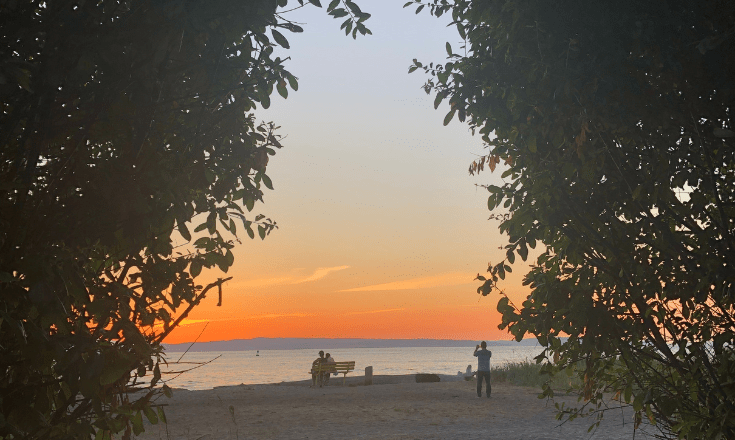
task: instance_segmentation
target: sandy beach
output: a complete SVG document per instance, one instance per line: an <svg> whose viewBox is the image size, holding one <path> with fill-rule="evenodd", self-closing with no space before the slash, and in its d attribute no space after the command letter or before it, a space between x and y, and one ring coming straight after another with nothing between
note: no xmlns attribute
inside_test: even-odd
<svg viewBox="0 0 735 440"><path fill-rule="evenodd" d="M172 399L162 398L157 402L165 405L168 424L149 425L146 420L146 431L139 439L396 439L520 439L539 440L600 439L633 439L634 433L631 412L618 410L609 411L598 429L588 432L592 420L580 418L563 424L556 420L554 403L536 398L540 390L499 383L494 383L491 399L476 397L475 381L469 382L450 376L443 376L439 383L416 383L413 375L401 376L375 376L373 385L364 387L364 377L348 377L344 386L341 378L333 378L329 386L321 388L309 388L310 381L263 385L245 385L218 387L212 390L194 391L175 389ZM577 402L574 396L556 397L555 402ZM640 428L634 438L647 438Z"/></svg>

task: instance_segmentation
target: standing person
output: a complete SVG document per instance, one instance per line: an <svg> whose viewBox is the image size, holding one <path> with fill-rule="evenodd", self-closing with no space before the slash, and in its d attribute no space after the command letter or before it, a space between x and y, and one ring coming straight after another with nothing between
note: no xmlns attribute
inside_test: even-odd
<svg viewBox="0 0 735 440"><path fill-rule="evenodd" d="M322 386L320 374L317 374L316 371L323 362L325 362L324 351L319 351L319 357L312 362L312 387L315 387L317 383L317 379L319 379L319 383L320 387Z"/></svg>
<svg viewBox="0 0 735 440"><path fill-rule="evenodd" d="M486 395L489 399L491 394L490 373L490 359L492 355L491 351L487 350L487 345L485 341L481 341L481 345L477 345L473 354L474 356L478 358L477 381L477 393L478 397L482 397L482 386L483 378L486 382Z"/></svg>

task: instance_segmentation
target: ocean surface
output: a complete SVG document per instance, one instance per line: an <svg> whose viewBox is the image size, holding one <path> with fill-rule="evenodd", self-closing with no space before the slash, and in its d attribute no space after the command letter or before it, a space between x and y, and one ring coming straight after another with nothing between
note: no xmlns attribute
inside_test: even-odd
<svg viewBox="0 0 735 440"><path fill-rule="evenodd" d="M170 387L201 390L222 386L245 384L267 384L311 379L309 372L312 361L318 357L318 350L293 349L289 350L260 350L213 352L187 352L179 363L175 363L183 352L167 352L168 367L162 369L164 379ZM347 375L364 375L365 367L372 366L374 375L396 375L420 373L429 373L455 375L460 371L464 372L469 364L475 371L478 363L473 355L474 347L411 347L407 348L348 348L327 350L336 361L355 361L355 371ZM489 346L492 353L491 366L498 366L509 363L531 361L543 350L538 346ZM192 369L178 376L178 371Z"/></svg>

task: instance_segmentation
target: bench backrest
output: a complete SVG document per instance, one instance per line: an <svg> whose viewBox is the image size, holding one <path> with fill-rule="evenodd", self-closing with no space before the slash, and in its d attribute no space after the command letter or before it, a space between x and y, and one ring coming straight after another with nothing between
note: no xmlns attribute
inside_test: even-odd
<svg viewBox="0 0 735 440"><path fill-rule="evenodd" d="M354 370L355 366L355 361L343 361L345 362L324 363L314 367L314 371L331 372L341 372L346 373Z"/></svg>

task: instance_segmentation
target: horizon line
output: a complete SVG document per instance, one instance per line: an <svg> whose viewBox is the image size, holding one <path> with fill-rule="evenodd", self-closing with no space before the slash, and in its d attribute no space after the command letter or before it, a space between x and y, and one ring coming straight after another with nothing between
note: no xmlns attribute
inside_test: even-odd
<svg viewBox="0 0 735 440"><path fill-rule="evenodd" d="M251 338L239 338L223 340L209 341L199 342L201 341L193 341L173 343L162 342L163 345L174 345L193 344L195 343L200 344L224 342L245 341L250 341L260 339L270 339L274 340L279 339L316 340L351 340L374 341L452 341L456 342L473 341L484 341L479 339L462 339L440 338L360 338L338 337L255 337ZM515 340L515 338L508 339L485 339L486 342L520 342ZM531 337L522 341L536 340L535 338Z"/></svg>

